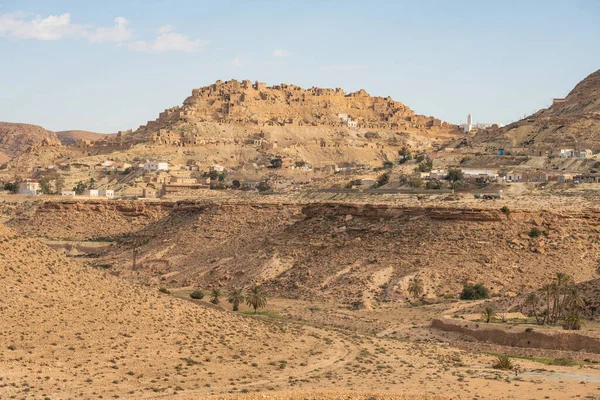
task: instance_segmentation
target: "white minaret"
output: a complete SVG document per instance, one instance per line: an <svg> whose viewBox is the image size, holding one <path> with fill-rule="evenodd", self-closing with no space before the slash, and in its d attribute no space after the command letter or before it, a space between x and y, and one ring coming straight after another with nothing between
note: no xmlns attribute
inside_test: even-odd
<svg viewBox="0 0 600 400"><path fill-rule="evenodd" d="M470 132L472 128L472 118L471 114L468 114L467 121L467 125L465 129L466 133Z"/></svg>

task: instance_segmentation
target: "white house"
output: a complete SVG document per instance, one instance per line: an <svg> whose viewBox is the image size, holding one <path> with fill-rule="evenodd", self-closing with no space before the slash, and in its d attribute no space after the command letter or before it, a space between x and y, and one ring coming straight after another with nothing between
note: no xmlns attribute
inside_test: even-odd
<svg viewBox="0 0 600 400"><path fill-rule="evenodd" d="M560 149L560 158L571 158L576 157L579 155L577 151L573 149Z"/></svg>
<svg viewBox="0 0 600 400"><path fill-rule="evenodd" d="M505 180L509 182L521 182L523 178L522 173L518 172L511 171L507 173L505 177Z"/></svg>
<svg viewBox="0 0 600 400"><path fill-rule="evenodd" d="M89 189L91 190L87 190L84 192L84 196L91 197L98 197L99 195L99 190L95 189Z"/></svg>
<svg viewBox="0 0 600 400"><path fill-rule="evenodd" d="M103 197L113 198L114 196L114 190L98 190L98 196Z"/></svg>
<svg viewBox="0 0 600 400"><path fill-rule="evenodd" d="M210 170L218 172L223 172L225 169L225 167L220 165L212 165L210 168Z"/></svg>
<svg viewBox="0 0 600 400"><path fill-rule="evenodd" d="M61 194L61 196L73 196L73 198L76 194L76 192L74 191L62 191Z"/></svg>
<svg viewBox="0 0 600 400"><path fill-rule="evenodd" d="M493 170L479 169L462 169L465 178L485 178L483 177L494 180L498 178L498 174L494 171Z"/></svg>
<svg viewBox="0 0 600 400"><path fill-rule="evenodd" d="M156 171L160 170L167 171L169 170L169 166L167 162L145 162L142 169L152 171Z"/></svg>
<svg viewBox="0 0 600 400"><path fill-rule="evenodd" d="M40 186L38 182L31 180L27 180L22 182L21 182L19 186L19 192L20 194L31 195L37 195L40 190Z"/></svg>

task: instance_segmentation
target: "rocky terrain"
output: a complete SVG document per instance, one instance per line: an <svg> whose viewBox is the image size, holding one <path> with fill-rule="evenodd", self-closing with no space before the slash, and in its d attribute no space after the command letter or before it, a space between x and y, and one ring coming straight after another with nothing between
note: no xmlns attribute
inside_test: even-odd
<svg viewBox="0 0 600 400"><path fill-rule="evenodd" d="M0 162L6 162L15 157L24 153L34 144L55 145L59 145L60 143L55 133L47 130L39 126L27 124L18 123L0 122Z"/></svg>
<svg viewBox="0 0 600 400"><path fill-rule="evenodd" d="M371 307L382 302L402 301L407 295L408 281L416 275L424 280L426 298L456 297L465 282L483 282L494 294L513 295L537 288L557 272L568 271L577 282L595 278L600 249L596 240L599 222L596 210L544 210L537 208L509 208L510 212L501 212L501 204L494 207L440 205L375 205L341 202L277 203L211 202L182 201L162 202L47 202L34 210L14 214L7 223L24 234L55 240L111 241L115 246L90 262L111 265L113 271L129 279L154 286L211 288L244 286L254 282L265 284L271 291L287 298L333 300L354 307ZM541 232L540 237L530 237L533 228ZM134 250L137 258L136 269L132 264ZM578 268L571 267L575 256Z"/></svg>
<svg viewBox="0 0 600 400"><path fill-rule="evenodd" d="M587 148L596 149L600 146L600 70L591 74L576 85L570 93L564 98L557 98L549 108L541 110L521 120L500 129L491 129L479 131L473 141L483 145L492 145L502 147L530 147L542 152L550 150L554 147L575 148L582 151Z"/></svg>
<svg viewBox="0 0 600 400"><path fill-rule="evenodd" d="M93 132L81 130L70 130L66 131L59 131L55 134L63 145L72 145L79 141L83 140L88 141L92 141L101 140L107 137L108 135L100 133Z"/></svg>

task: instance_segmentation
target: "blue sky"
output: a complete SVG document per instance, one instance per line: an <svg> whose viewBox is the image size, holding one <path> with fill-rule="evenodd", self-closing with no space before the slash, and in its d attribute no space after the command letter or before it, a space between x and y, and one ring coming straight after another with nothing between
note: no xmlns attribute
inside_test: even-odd
<svg viewBox="0 0 600 400"><path fill-rule="evenodd" d="M577 82L600 68L600 1L595 0L417 1L325 1L231 0L210 1L106 0L0 0L0 121L34 123L52 130L81 129L108 133L133 128L157 117L160 111L183 102L193 88L209 85L218 79L250 79L275 84L283 82L308 87L340 87L350 92L363 88L373 95L391 96L421 114L431 115L456 123L464 122L470 111L475 121L508 123L549 105L553 97L564 97Z"/></svg>

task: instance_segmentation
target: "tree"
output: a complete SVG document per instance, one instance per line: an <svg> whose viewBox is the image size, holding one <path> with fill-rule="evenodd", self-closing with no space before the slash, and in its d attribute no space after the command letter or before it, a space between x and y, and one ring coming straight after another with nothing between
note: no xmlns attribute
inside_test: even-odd
<svg viewBox="0 0 600 400"><path fill-rule="evenodd" d="M481 283L474 284L474 285L466 283L465 284L462 291L460 295L460 300L473 300L489 298L489 292L487 288Z"/></svg>
<svg viewBox="0 0 600 400"><path fill-rule="evenodd" d="M409 186L411 186L413 188L421 188L423 185L423 179L419 176L421 175L415 175L411 177L409 181Z"/></svg>
<svg viewBox="0 0 600 400"><path fill-rule="evenodd" d="M487 306L484 310L482 314L482 317L485 322L485 323L489 323L496 318L496 313L494 307L490 306Z"/></svg>
<svg viewBox="0 0 600 400"><path fill-rule="evenodd" d="M417 167L419 172L430 172L433 168L433 160L428 158L419 163L418 167Z"/></svg>
<svg viewBox="0 0 600 400"><path fill-rule="evenodd" d="M239 288L236 288L231 291L228 295L227 300L233 307L233 311L238 311L239 307L239 304L244 301L244 296L243 289Z"/></svg>
<svg viewBox="0 0 600 400"><path fill-rule="evenodd" d="M236 179L232 181L232 188L237 189L239 189L241 186L241 184L239 180Z"/></svg>
<svg viewBox="0 0 600 400"><path fill-rule="evenodd" d="M211 297L210 301L211 303L216 305L219 304L219 300L222 295L220 289L216 288L213 288L211 292Z"/></svg>
<svg viewBox="0 0 600 400"><path fill-rule="evenodd" d="M541 324L540 323L539 317L537 311L537 306L539 302L539 298L537 294L534 292L528 294L524 303L525 306L529 308L531 313L535 316L536 322L537 324Z"/></svg>
<svg viewBox="0 0 600 400"><path fill-rule="evenodd" d="M270 160L271 165L270 168L278 169L282 167L283 163L282 159L279 157L277 157Z"/></svg>
<svg viewBox="0 0 600 400"><path fill-rule="evenodd" d="M73 189L74 192L79 195L83 194L87 188L87 186L86 182L81 181L76 184L76 185Z"/></svg>
<svg viewBox="0 0 600 400"><path fill-rule="evenodd" d="M545 324L550 322L550 308L551 298L554 291L554 285L552 284L546 284L541 288L541 292L545 295L546 299L546 308L543 321L544 323Z"/></svg>
<svg viewBox="0 0 600 400"><path fill-rule="evenodd" d="M446 180L453 182L457 182L463 180L464 178L464 174L462 170L460 169L450 168L446 177Z"/></svg>
<svg viewBox="0 0 600 400"><path fill-rule="evenodd" d="M256 315L257 309L265 307L267 303L267 298L266 294L259 285L253 285L248 292L246 296L246 304L254 309L254 313Z"/></svg>
<svg viewBox="0 0 600 400"><path fill-rule="evenodd" d="M421 278L415 277L409 282L408 291L415 299L422 295L424 291L423 282Z"/></svg>
<svg viewBox="0 0 600 400"><path fill-rule="evenodd" d="M579 310L569 311L563 318L563 329L568 330L580 330L584 323L583 318Z"/></svg>
<svg viewBox="0 0 600 400"><path fill-rule="evenodd" d="M412 159L412 156L410 150L406 147L402 147L398 152L398 153L400 157L400 164L404 163Z"/></svg>

